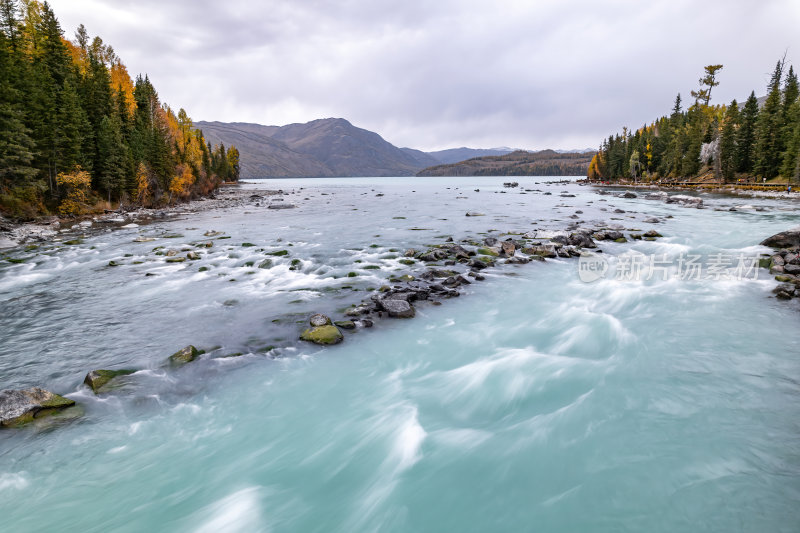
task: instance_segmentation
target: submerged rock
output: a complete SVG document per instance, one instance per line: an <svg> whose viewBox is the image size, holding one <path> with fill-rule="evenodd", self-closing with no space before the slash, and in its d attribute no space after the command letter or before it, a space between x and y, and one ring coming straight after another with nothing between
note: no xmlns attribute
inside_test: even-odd
<svg viewBox="0 0 800 533"><path fill-rule="evenodd" d="M169 357L169 362L174 365L182 365L194 361L201 353L194 345L190 345L183 348Z"/></svg>
<svg viewBox="0 0 800 533"><path fill-rule="evenodd" d="M336 326L330 325L324 325L306 329L301 334L299 339L321 345L332 345L340 343L344 338L342 333Z"/></svg>
<svg viewBox="0 0 800 533"><path fill-rule="evenodd" d="M38 387L21 390L6 390L0 391L0 426L15 426L29 422L36 418L48 415L75 405L74 401Z"/></svg>
<svg viewBox="0 0 800 533"><path fill-rule="evenodd" d="M130 369L114 370L104 370L94 370L88 373L84 380L84 384L90 387L95 394L97 394L99 389L104 386L113 379L119 376L123 376L132 374L136 371Z"/></svg>
<svg viewBox="0 0 800 533"><path fill-rule="evenodd" d="M339 327L339 328L351 330L356 328L356 325L353 321L349 320L341 320L343 321L338 321L334 322L335 326Z"/></svg>

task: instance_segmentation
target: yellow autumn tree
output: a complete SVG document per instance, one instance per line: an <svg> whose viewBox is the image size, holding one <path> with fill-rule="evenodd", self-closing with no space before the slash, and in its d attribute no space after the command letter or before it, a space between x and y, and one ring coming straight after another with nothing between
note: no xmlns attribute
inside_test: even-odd
<svg viewBox="0 0 800 533"><path fill-rule="evenodd" d="M56 177L56 181L57 185L65 190L67 196L60 202L59 211L62 215L67 216L84 214L87 210L91 186L91 178L90 173L79 168L74 171L69 173L59 173Z"/></svg>

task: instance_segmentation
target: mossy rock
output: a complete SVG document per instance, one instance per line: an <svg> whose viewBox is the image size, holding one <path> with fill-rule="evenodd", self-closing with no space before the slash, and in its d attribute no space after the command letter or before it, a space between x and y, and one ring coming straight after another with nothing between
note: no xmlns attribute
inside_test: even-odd
<svg viewBox="0 0 800 533"><path fill-rule="evenodd" d="M65 245L78 245L83 243L83 240L81 239L72 239L64 242Z"/></svg>
<svg viewBox="0 0 800 533"><path fill-rule="evenodd" d="M186 257L176 256L171 256L173 257L168 257L166 260L167 263L182 263L186 261Z"/></svg>
<svg viewBox="0 0 800 533"><path fill-rule="evenodd" d="M477 254L487 256L496 257L500 256L498 252L490 248L482 247L483 248L478 248L477 253Z"/></svg>
<svg viewBox="0 0 800 533"><path fill-rule="evenodd" d="M377 265L367 265L361 268L368 270L380 270L381 268L381 266Z"/></svg>
<svg viewBox="0 0 800 533"><path fill-rule="evenodd" d="M631 233L630 236L631 239L636 240L642 240L642 234L637 234Z"/></svg>
<svg viewBox="0 0 800 533"><path fill-rule="evenodd" d="M356 327L354 322L350 320L343 320L341 321L336 321L335 320L334 325L340 328L350 330L355 329Z"/></svg>
<svg viewBox="0 0 800 533"><path fill-rule="evenodd" d="M342 342L343 336L337 327L332 325L309 328L302 332L300 336L300 340L308 341L320 345L333 345Z"/></svg>
<svg viewBox="0 0 800 533"><path fill-rule="evenodd" d="M0 391L0 426L19 426L31 422L36 419L55 414L65 409L75 405L75 401L37 387L24 390L6 390Z"/></svg>
<svg viewBox="0 0 800 533"><path fill-rule="evenodd" d="M204 352L198 350L194 345L190 345L183 348L169 357L169 361L172 365L177 366L185 364L193 361Z"/></svg>
<svg viewBox="0 0 800 533"><path fill-rule="evenodd" d="M108 266L111 267L115 267L120 266L120 263L117 262L112 260L113 261L109 261Z"/></svg>
<svg viewBox="0 0 800 533"><path fill-rule="evenodd" d="M247 242L245 242L240 245L243 247L254 247L257 246L253 243Z"/></svg>
<svg viewBox="0 0 800 533"><path fill-rule="evenodd" d="M265 259L265 260L261 262L258 266L258 268L263 269L268 269L272 268L274 262L270 259Z"/></svg>
<svg viewBox="0 0 800 533"><path fill-rule="evenodd" d="M273 252L268 252L266 255L278 257L282 256L286 256L289 255L289 251L285 250L281 250Z"/></svg>
<svg viewBox="0 0 800 533"><path fill-rule="evenodd" d="M351 277L357 277L358 275L358 273L354 272L349 272L347 275L347 277L353 278Z"/></svg>
<svg viewBox="0 0 800 533"><path fill-rule="evenodd" d="M407 266L411 266L415 264L417 262L413 259L401 259L399 262L399 263Z"/></svg>
<svg viewBox="0 0 800 533"><path fill-rule="evenodd" d="M769 258L760 258L759 261L759 267L768 269L772 267L772 262L771 258L767 257Z"/></svg>
<svg viewBox="0 0 800 533"><path fill-rule="evenodd" d="M392 277L389 281L393 283L407 282L411 282L417 279L413 276L409 274L406 274L398 277Z"/></svg>
<svg viewBox="0 0 800 533"><path fill-rule="evenodd" d="M614 243L615 242L620 243L624 243L629 241L624 237L620 237L622 238L615 239Z"/></svg>
<svg viewBox="0 0 800 533"><path fill-rule="evenodd" d="M95 394L97 394L99 390L113 379L119 376L123 376L132 374L137 371L131 369L113 370L106 370L103 369L99 370L94 370L88 373L83 383L90 387Z"/></svg>
<svg viewBox="0 0 800 533"><path fill-rule="evenodd" d="M492 256L480 255L475 258L485 263L494 263L494 259Z"/></svg>
<svg viewBox="0 0 800 533"><path fill-rule="evenodd" d="M203 266L198 269L198 272L205 272L209 270L209 268L205 266Z"/></svg>

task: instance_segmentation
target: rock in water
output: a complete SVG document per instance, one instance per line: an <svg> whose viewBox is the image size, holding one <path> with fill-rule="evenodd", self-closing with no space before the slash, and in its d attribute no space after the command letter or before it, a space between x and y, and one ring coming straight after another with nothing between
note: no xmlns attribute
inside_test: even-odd
<svg viewBox="0 0 800 533"><path fill-rule="evenodd" d="M12 426L29 422L34 419L75 405L74 401L35 386L34 388L22 390L6 390L0 391L0 426Z"/></svg>
<svg viewBox="0 0 800 533"><path fill-rule="evenodd" d="M343 339L343 335L338 328L332 325L324 325L322 326L314 327L307 329L300 334L300 339L322 345L331 345L340 343Z"/></svg>
<svg viewBox="0 0 800 533"><path fill-rule="evenodd" d="M515 255L516 248L514 242L510 240L506 240L501 243L501 249L503 254L507 257L511 257Z"/></svg>
<svg viewBox="0 0 800 533"><path fill-rule="evenodd" d="M124 369L122 370L104 370L94 370L88 373L85 378L84 383L91 388L94 393L97 394L99 389L115 378L119 376L129 375L135 372L135 370Z"/></svg>
<svg viewBox="0 0 800 533"><path fill-rule="evenodd" d="M180 365L188 363L193 361L202 353L196 349L192 344L183 348L177 352L170 356L169 360L171 364L176 365Z"/></svg>
<svg viewBox="0 0 800 533"><path fill-rule="evenodd" d="M800 228L796 228L773 235L760 243L762 245L774 248L791 248L800 247Z"/></svg>
<svg viewBox="0 0 800 533"><path fill-rule="evenodd" d="M382 299L379 303L382 308L388 313L390 317L399 318L413 318L415 315L415 310L413 306L406 301L394 299Z"/></svg>
<svg viewBox="0 0 800 533"><path fill-rule="evenodd" d="M310 325L314 327L319 327L329 325L332 323L330 318L322 314L314 314L310 319Z"/></svg>

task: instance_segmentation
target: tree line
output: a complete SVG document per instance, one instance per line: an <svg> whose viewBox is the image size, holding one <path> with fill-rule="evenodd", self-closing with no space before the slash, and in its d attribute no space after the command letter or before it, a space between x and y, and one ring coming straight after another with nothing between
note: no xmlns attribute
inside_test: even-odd
<svg viewBox="0 0 800 533"><path fill-rule="evenodd" d="M699 89L690 93L695 102L684 111L681 94L676 97L671 113L633 132L624 127L622 134L613 135L604 141L589 165L588 175L589 179L681 179L708 176L723 182L772 180L779 177L800 181L800 90L797 76L791 65L787 67L785 58L777 62L767 88L766 96L760 103L753 90L742 106L735 99L727 105L711 105L711 92L718 85L717 76L723 65L704 66L704 77L699 80Z"/></svg>
<svg viewBox="0 0 800 533"><path fill-rule="evenodd" d="M100 201L147 206L163 205L211 193L223 181L236 181L239 176L239 151L234 147L212 146L194 126L186 111L181 108L176 115L170 107L160 102L157 91L147 76L132 79L115 51L99 37L91 38L82 24L72 40L65 39L58 20L48 3L35 0L0 0L0 210L14 217L29 218L56 210L63 214L81 214Z"/></svg>

